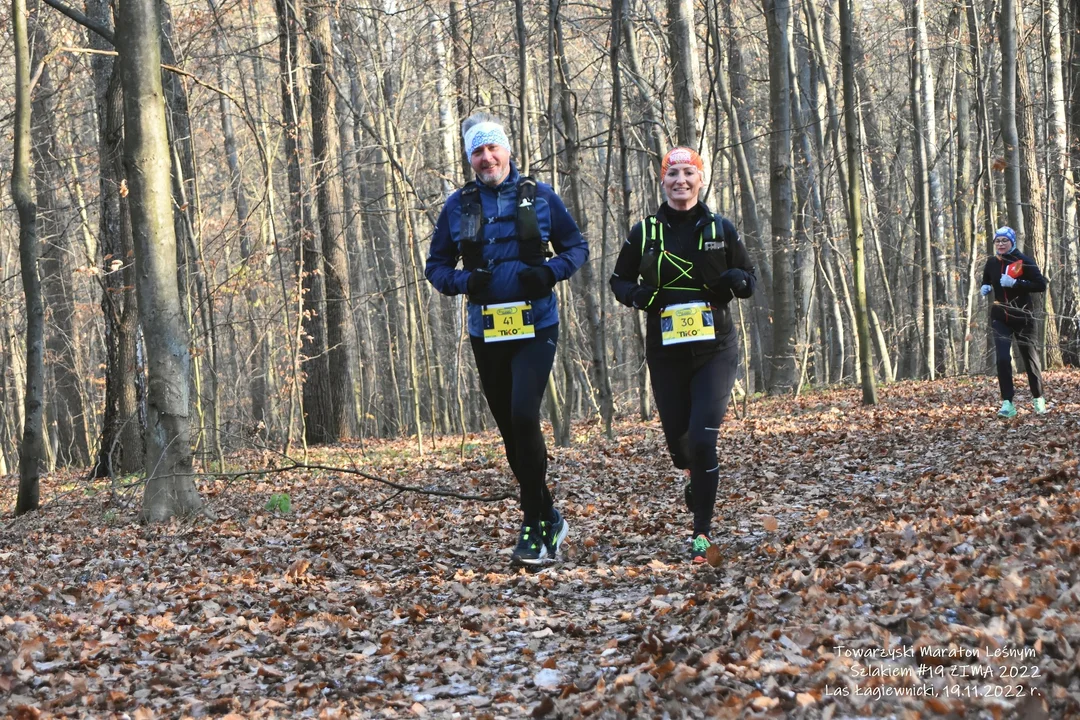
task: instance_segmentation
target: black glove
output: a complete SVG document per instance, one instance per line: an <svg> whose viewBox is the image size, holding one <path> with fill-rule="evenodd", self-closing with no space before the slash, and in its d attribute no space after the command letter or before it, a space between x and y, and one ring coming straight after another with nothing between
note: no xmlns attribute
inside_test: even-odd
<svg viewBox="0 0 1080 720"><path fill-rule="evenodd" d="M484 269L479 269L470 272L467 281L467 294L471 297L486 291L492 282L492 274L490 270Z"/></svg>
<svg viewBox="0 0 1080 720"><path fill-rule="evenodd" d="M640 310L647 310L656 293L656 288L648 285L637 285L632 291L630 297L633 307Z"/></svg>
<svg viewBox="0 0 1080 720"><path fill-rule="evenodd" d="M727 270L720 275L721 287L730 291L735 297L742 298L749 298L752 293L753 289L747 272L738 268L732 268Z"/></svg>
<svg viewBox="0 0 1080 720"><path fill-rule="evenodd" d="M519 272L517 276L525 296L528 300L540 299L548 295L557 283L553 270L545 265L527 267Z"/></svg>

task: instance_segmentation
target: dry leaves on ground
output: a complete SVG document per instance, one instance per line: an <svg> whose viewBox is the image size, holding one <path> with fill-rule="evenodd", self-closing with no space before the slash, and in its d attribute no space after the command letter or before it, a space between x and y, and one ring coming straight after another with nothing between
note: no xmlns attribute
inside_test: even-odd
<svg viewBox="0 0 1080 720"><path fill-rule="evenodd" d="M1080 372L1049 373L1050 415L997 421L992 378L899 384L881 389L882 405L863 409L857 389L754 402L750 419L729 418L720 436L722 474L714 537L719 551L701 568L688 563L689 518L657 424L621 423L614 442L583 426L572 449L551 448L552 488L572 529L562 562L530 575L507 565L519 522L515 502L469 502L396 491L359 477L323 472L201 482L217 519L150 527L134 524L134 513L72 478L46 478L44 511L6 524L0 535L0 712L16 718L63 717L470 717L1064 717L1080 713L1080 532L1077 528ZM321 449L313 461L363 469L409 484L485 495L514 489L494 435L470 438L462 461L451 437L421 458L405 440ZM289 514L265 509L271 493L290 494ZM10 517L16 479L6 478L0 509ZM232 462L258 468L268 460L252 452Z"/></svg>

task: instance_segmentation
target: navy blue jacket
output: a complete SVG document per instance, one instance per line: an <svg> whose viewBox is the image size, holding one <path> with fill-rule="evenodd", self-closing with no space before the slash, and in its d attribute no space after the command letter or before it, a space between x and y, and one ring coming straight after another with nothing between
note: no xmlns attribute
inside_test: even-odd
<svg viewBox="0 0 1080 720"><path fill-rule="evenodd" d="M483 217L484 259L491 261L493 277L489 288L478 296L468 298L468 331L471 336L483 337L481 305L520 301L527 298L518 280L518 273L527 267L518 257L516 234L517 183L521 175L512 162L507 178L495 189L477 181ZM550 185L537 182L535 209L541 234L556 254L546 262L557 281L567 280L587 259L589 253L587 243L561 200ZM466 293L469 271L457 269L460 254L461 191L457 190L448 198L437 221L426 264L425 276L440 293L451 296ZM553 291L543 298L532 300L534 327L538 329L557 324L559 320L556 298ZM491 223L491 218L505 218Z"/></svg>

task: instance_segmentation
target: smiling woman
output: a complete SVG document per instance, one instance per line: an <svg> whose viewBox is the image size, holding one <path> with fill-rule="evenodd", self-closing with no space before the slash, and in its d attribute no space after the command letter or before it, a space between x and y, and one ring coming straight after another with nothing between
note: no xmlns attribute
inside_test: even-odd
<svg viewBox="0 0 1080 720"><path fill-rule="evenodd" d="M699 199L704 175L704 161L694 149L676 146L665 155L661 167L661 181L666 200L654 214L636 225L622 248L610 284L619 302L647 313L646 357L650 371L655 399L673 463L687 474L683 498L694 517L691 544L691 561L703 564L711 544L709 536L719 477L716 443L736 376L738 360L737 336L727 305L733 299L751 297L756 281L754 268L732 222L711 212Z"/></svg>

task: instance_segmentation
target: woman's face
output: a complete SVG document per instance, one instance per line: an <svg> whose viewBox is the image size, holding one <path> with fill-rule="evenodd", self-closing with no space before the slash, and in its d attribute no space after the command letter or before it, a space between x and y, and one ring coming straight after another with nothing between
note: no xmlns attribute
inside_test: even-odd
<svg viewBox="0 0 1080 720"><path fill-rule="evenodd" d="M676 164L669 167L662 181L663 188L669 204L676 210L686 210L697 204L703 181L702 173L694 164Z"/></svg>
<svg viewBox="0 0 1080 720"><path fill-rule="evenodd" d="M995 253L1000 256L1008 253L1011 249L1012 245L1011 240L1007 237L999 236L994 239L994 245Z"/></svg>

